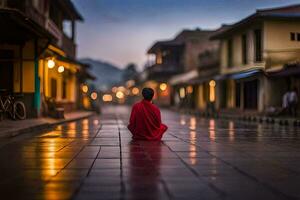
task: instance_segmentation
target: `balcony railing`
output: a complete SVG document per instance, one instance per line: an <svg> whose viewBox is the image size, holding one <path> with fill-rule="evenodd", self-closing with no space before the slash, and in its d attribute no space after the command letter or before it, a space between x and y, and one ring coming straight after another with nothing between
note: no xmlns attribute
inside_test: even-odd
<svg viewBox="0 0 300 200"><path fill-rule="evenodd" d="M203 69L215 67L219 65L220 61L219 52L217 51L207 51L199 55L198 59L198 67L199 69Z"/></svg>
<svg viewBox="0 0 300 200"><path fill-rule="evenodd" d="M63 33L62 40L62 46L61 46L62 48L66 53L69 57L74 58L75 58L76 54L76 43L75 45L74 41L64 34Z"/></svg>
<svg viewBox="0 0 300 200"><path fill-rule="evenodd" d="M46 26L45 26L48 31L57 39L57 44L60 48L62 46L63 40L62 42L63 38L63 33L51 19L47 19L46 24Z"/></svg>
<svg viewBox="0 0 300 200"><path fill-rule="evenodd" d="M76 52L76 45L73 41L72 39L71 39L63 33L63 31L59 29L55 23L50 19L48 19L46 24L46 28L50 33L56 37L57 41L57 46L64 50L67 55L72 58L75 58Z"/></svg>

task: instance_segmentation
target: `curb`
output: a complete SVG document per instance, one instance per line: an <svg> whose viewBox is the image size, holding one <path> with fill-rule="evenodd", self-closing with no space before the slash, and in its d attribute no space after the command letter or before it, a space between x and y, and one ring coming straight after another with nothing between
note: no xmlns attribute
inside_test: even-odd
<svg viewBox="0 0 300 200"><path fill-rule="evenodd" d="M2 134L0 134L0 138L9 138L14 137L19 135L29 133L27 132L32 132L44 130L52 128L55 126L62 124L79 120L91 117L91 116L95 115L95 113L91 113L88 115L71 119L66 119L59 121L51 123L45 123L30 127L24 128L24 129L9 131Z"/></svg>
<svg viewBox="0 0 300 200"><path fill-rule="evenodd" d="M178 112L182 114L191 114L195 115L199 117L208 118L218 118L228 120L234 120L251 122L265 124L274 124L282 126L289 126L300 127L300 120L295 118L295 119L292 118L288 119L282 118L278 118L266 116L246 115L225 115L221 113L215 113L203 112L195 111L181 110L177 110L177 113ZM176 112L176 111L175 109L171 109L171 110Z"/></svg>

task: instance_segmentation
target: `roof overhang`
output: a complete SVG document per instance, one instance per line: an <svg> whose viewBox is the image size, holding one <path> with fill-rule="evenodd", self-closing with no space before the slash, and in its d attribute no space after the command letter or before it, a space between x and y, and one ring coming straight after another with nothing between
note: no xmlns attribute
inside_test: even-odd
<svg viewBox="0 0 300 200"><path fill-rule="evenodd" d="M23 43L33 38L40 39L46 39L50 42L51 41L55 41L55 38L46 29L35 22L29 18L19 11L14 9L0 9L0 25L1 27L5 27L5 31L0 31L0 41L4 42L17 43Z"/></svg>
<svg viewBox="0 0 300 200"><path fill-rule="evenodd" d="M57 2L61 3L60 4L65 10L70 17L69 19L72 20L72 19L75 20L83 21L84 20L82 16L79 12L74 5L71 0L58 0Z"/></svg>
<svg viewBox="0 0 300 200"><path fill-rule="evenodd" d="M215 34L211 37L209 38L212 40L217 40L222 39L227 37L227 36L232 34L238 30L249 27L249 25L256 23L261 22L264 20L286 20L291 21L300 20L300 14L296 13L291 14L283 13L260 13L258 12L234 24L233 24L229 27Z"/></svg>
<svg viewBox="0 0 300 200"><path fill-rule="evenodd" d="M173 40L170 40L168 41L160 41L153 43L155 44L151 46L147 52L148 54L152 54L157 52L157 50L165 48L179 47L184 45L182 44L184 43Z"/></svg>
<svg viewBox="0 0 300 200"><path fill-rule="evenodd" d="M171 85L176 85L180 84L185 83L197 77L198 75L198 70L196 69L185 73L173 76L169 81Z"/></svg>

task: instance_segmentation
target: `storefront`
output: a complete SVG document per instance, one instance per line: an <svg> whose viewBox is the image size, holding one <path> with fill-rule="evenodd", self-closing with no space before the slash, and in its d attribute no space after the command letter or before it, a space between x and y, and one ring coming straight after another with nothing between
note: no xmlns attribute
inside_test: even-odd
<svg viewBox="0 0 300 200"><path fill-rule="evenodd" d="M217 77L218 81L217 82L218 87L217 90L217 94L218 98L217 103L217 109L235 109L253 111L262 111L264 104L263 94L264 90L264 82L266 82L266 78L260 69L249 70L249 71L230 74L225 75Z"/></svg>

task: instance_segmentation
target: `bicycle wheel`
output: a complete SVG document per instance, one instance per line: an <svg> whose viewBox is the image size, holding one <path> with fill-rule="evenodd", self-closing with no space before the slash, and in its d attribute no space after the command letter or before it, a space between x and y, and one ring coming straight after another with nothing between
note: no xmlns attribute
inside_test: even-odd
<svg viewBox="0 0 300 200"><path fill-rule="evenodd" d="M14 111L16 118L20 119L21 120L27 119L26 118L26 108L24 103L20 101L16 101L14 104Z"/></svg>

